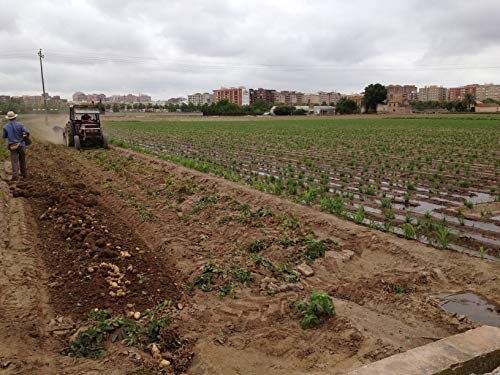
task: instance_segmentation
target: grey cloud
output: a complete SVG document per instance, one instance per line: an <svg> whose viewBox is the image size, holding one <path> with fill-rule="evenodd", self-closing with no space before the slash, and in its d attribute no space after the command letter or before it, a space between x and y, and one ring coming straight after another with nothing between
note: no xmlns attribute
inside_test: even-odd
<svg viewBox="0 0 500 375"><path fill-rule="evenodd" d="M457 85L471 82L494 81L499 69L475 69L474 66L500 60L500 29L496 24L500 16L497 0L477 0L473 2L444 0L434 2L383 0L377 2L365 0L340 1L274 0L214 0L170 1L78 0L63 2L26 0L22 1L0 0L0 93L40 92L40 86L36 52L39 47L44 48L47 86L50 93L68 95L77 90L111 93L125 92L147 92L158 98L188 94L192 91L207 91L222 85L244 85L308 91L325 90L358 91L371 82ZM471 68L466 70L434 70L449 63L460 63ZM6 51L15 51L17 58L6 57ZM431 64L432 70L421 66Z"/></svg>

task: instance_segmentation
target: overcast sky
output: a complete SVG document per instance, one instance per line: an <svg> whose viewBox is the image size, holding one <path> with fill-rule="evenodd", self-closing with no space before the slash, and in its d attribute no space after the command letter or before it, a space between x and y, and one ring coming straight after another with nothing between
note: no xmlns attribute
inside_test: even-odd
<svg viewBox="0 0 500 375"><path fill-rule="evenodd" d="M455 86L471 83L500 82L500 0L279 0L147 0L137 1L115 0L0 0L0 94L41 93L41 86L37 50L43 47L46 88L51 95L70 96L74 91L114 93L146 93L160 99L228 86L262 87L282 90L360 92L369 82Z"/></svg>

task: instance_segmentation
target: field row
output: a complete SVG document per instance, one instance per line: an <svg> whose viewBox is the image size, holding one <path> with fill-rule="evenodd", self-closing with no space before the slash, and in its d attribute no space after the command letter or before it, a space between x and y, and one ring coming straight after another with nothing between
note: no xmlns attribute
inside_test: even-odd
<svg viewBox="0 0 500 375"><path fill-rule="evenodd" d="M482 256L497 255L500 248L500 216L498 210L500 160L498 156L498 142L500 132L497 119L387 119L375 120L352 120L311 120L214 122L112 123L106 127L117 144L142 150L196 169L250 185L258 189L289 198L382 230L395 232L405 237L459 250L480 252Z"/></svg>

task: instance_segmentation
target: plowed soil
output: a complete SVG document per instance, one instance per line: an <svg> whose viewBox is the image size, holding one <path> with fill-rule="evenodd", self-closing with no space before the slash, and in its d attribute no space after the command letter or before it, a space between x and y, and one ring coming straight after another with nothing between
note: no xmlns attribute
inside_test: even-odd
<svg viewBox="0 0 500 375"><path fill-rule="evenodd" d="M118 313L126 313L130 304L139 312L168 299L181 307L172 326L173 330L187 341L193 354L172 365L166 372L201 374L260 374L339 373L388 356L474 327L477 323L448 315L431 298L432 293L472 291L499 305L498 263L446 250L440 250L370 229L237 184L130 151L121 149L76 151L62 146L36 143L29 150L30 178L9 187L3 182L0 279L1 302L0 343L0 370L12 374L47 373L122 373L142 371L150 356L117 345L105 359L74 361L61 353L78 326L80 319L92 309L109 307ZM295 303L309 298L311 291L326 290L333 298L337 313L317 329L303 330ZM304 260L306 238L329 244L325 256L310 262L315 275L294 280L292 271ZM118 267L123 276L117 288L111 287L106 275L110 264ZM203 290L192 282L205 271L212 278ZM58 333L51 319L71 327Z"/></svg>

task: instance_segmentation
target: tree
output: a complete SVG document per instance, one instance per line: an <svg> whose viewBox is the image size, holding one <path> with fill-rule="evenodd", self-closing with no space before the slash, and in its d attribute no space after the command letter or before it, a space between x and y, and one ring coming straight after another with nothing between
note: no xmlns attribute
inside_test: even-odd
<svg viewBox="0 0 500 375"><path fill-rule="evenodd" d="M471 110L472 105L476 105L476 101L474 95L471 93L466 93L463 100L465 105L466 105L468 111L470 112Z"/></svg>
<svg viewBox="0 0 500 375"><path fill-rule="evenodd" d="M112 111L115 112L119 112L119 105L116 103L114 103L112 107Z"/></svg>
<svg viewBox="0 0 500 375"><path fill-rule="evenodd" d="M382 84L377 83L375 84L371 84L365 88L364 99L365 108L367 113L372 112L377 113L377 105L383 102L387 99L387 89Z"/></svg>
<svg viewBox="0 0 500 375"><path fill-rule="evenodd" d="M352 114L358 112L359 109L356 102L353 100L346 97L342 97L339 101L336 106L336 112L340 114Z"/></svg>

